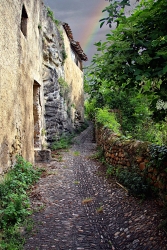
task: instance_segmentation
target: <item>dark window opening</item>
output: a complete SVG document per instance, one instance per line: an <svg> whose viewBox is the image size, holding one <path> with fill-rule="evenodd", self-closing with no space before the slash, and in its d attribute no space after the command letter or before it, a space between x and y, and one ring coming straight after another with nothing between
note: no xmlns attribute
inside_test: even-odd
<svg viewBox="0 0 167 250"><path fill-rule="evenodd" d="M21 23L21 30L24 36L27 37L27 25L28 17L24 4L22 8Z"/></svg>

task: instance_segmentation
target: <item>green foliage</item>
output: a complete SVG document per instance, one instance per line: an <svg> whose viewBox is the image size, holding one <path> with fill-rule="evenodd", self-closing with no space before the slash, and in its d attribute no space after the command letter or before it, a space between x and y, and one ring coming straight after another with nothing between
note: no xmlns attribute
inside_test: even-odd
<svg viewBox="0 0 167 250"><path fill-rule="evenodd" d="M68 94L69 90L69 87L67 82L61 77L58 79L58 81L60 85L61 91L60 89L60 94L63 96L67 94Z"/></svg>
<svg viewBox="0 0 167 250"><path fill-rule="evenodd" d="M19 228L29 215L31 214L29 198L27 194L27 190L39 179L41 171L33 168L31 164L23 159L22 157L18 156L17 161L13 169L8 172L3 182L0 183L0 228L3 238L0 244L0 249L22 249L22 244L24 243L24 239L20 235Z"/></svg>
<svg viewBox="0 0 167 250"><path fill-rule="evenodd" d="M165 146L152 145L154 144L150 145L149 149L150 161L149 160L150 165L152 165L156 167L156 168L163 167L163 163L167 161L167 147Z"/></svg>
<svg viewBox="0 0 167 250"><path fill-rule="evenodd" d="M51 144L53 145L51 146L52 150L62 149L66 149L69 148L72 143L72 138L73 140L74 136L73 134L71 135L66 136L68 135L62 135L59 140L57 140Z"/></svg>
<svg viewBox="0 0 167 250"><path fill-rule="evenodd" d="M56 25L57 27L60 23L60 21L56 19L55 19L53 11L51 11L51 10L48 6L47 8L47 16L51 18L54 22Z"/></svg>
<svg viewBox="0 0 167 250"><path fill-rule="evenodd" d="M99 156L95 158L98 159L106 166L106 177L109 178L112 176L113 176L124 186L128 189L129 193L133 195L134 196L142 198L150 197L151 193L152 193L150 185L145 176L142 176L138 173L137 173L135 168L131 168L130 172L129 169L120 167L121 166L113 166L108 164L104 159L104 154L101 148L98 152ZM103 158L103 162L102 160Z"/></svg>
<svg viewBox="0 0 167 250"><path fill-rule="evenodd" d="M116 168L110 165L107 166L106 175L107 177L111 177L111 176L115 175L116 171Z"/></svg>
<svg viewBox="0 0 167 250"><path fill-rule="evenodd" d="M104 109L104 108L116 110L116 120L120 123L122 133L126 136L162 145L167 143L167 126L166 122L167 116L167 96L166 92L167 86L167 31L166 27L167 17L166 13L167 5L167 1L159 0L155 1L151 0L143 0L138 6L130 17L124 16L124 7L129 5L129 0L123 0L119 1L109 0L110 5L104 10L109 16L101 20L102 24L105 22L111 26L113 21L117 22L117 28L106 35L106 41L96 43L98 54L94 55L91 65L87 69L87 73L85 79L85 90L88 94L89 98L86 102L86 112L92 120L96 116L97 108Z"/></svg>
<svg viewBox="0 0 167 250"><path fill-rule="evenodd" d="M139 6L133 14L128 18L124 16L121 11L117 13L120 8L118 8L114 5L121 5L123 9L125 4L126 6L129 1L110 1L110 6L105 9L109 14L108 20L112 22L112 18L116 18L117 23L119 23L118 27L106 35L106 42L102 43L103 42L96 43L98 54L95 55L89 70L88 78L90 83L89 87L93 90L92 94L98 95L98 99L100 96L99 87L104 84L109 86L113 89L120 87L120 89L132 90L134 88L141 94L148 97L150 102L150 107L154 113L153 117L158 120L162 120L165 118L167 109L162 109L157 111L156 104L159 99L166 102L167 98L166 91L165 92L167 81L167 52L166 54L167 46L167 34L166 25L167 17L166 12L167 6L167 2L163 0L154 1L152 0L147 0L143 1L142 0L143 6Z"/></svg>
<svg viewBox="0 0 167 250"><path fill-rule="evenodd" d="M65 52L65 47L63 45L63 48L61 52L62 56L63 63L64 65L65 61L67 58L68 57L66 51Z"/></svg>
<svg viewBox="0 0 167 250"><path fill-rule="evenodd" d="M153 143L155 144L162 145L166 145L167 143L167 126L166 122L155 123L155 122L148 117L147 119L143 120L142 124L140 126L136 126L135 130L130 133L134 138L144 141L148 141Z"/></svg>
<svg viewBox="0 0 167 250"><path fill-rule="evenodd" d="M67 89L68 89L68 84L61 76L58 80L59 83L62 88Z"/></svg>
<svg viewBox="0 0 167 250"><path fill-rule="evenodd" d="M80 154L80 152L79 151L75 151L74 154L74 156L79 156Z"/></svg>
<svg viewBox="0 0 167 250"><path fill-rule="evenodd" d="M54 19L54 20L54 21L57 27L58 25L59 27L60 21L56 19Z"/></svg>
<svg viewBox="0 0 167 250"><path fill-rule="evenodd" d="M146 179L142 176L135 172L131 172L126 169L120 169L118 173L117 172L117 177L118 181L126 187L127 187L130 193L131 194L135 196L143 198L149 196L150 196L151 191L150 186Z"/></svg>
<svg viewBox="0 0 167 250"><path fill-rule="evenodd" d="M54 22L54 14L52 10L51 12L51 10L48 6L47 8L47 13L48 17L50 17Z"/></svg>
<svg viewBox="0 0 167 250"><path fill-rule="evenodd" d="M94 98L93 98L88 101L87 99L85 102L85 115L86 115L88 119L93 120L95 119L96 109L97 108L96 99Z"/></svg>
<svg viewBox="0 0 167 250"><path fill-rule="evenodd" d="M110 5L103 10L103 12L107 12L108 14L108 16L100 20L101 24L100 25L101 28L105 22L110 25L109 26L111 29L113 22L117 22L117 26L119 23L119 18L123 18L125 16L124 14L124 10L125 6L130 6L130 0L123 0L119 1L115 0L109 0L110 4Z"/></svg>
<svg viewBox="0 0 167 250"><path fill-rule="evenodd" d="M103 109L98 109L96 115L96 119L97 123L99 123L104 126L111 129L112 130L117 133L119 133L119 132L120 125L116 120L115 114L110 112L105 108Z"/></svg>

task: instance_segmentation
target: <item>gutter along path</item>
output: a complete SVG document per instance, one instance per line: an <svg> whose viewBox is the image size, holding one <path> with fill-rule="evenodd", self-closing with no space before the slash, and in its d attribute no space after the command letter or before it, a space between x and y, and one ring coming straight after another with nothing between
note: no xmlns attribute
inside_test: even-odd
<svg viewBox="0 0 167 250"><path fill-rule="evenodd" d="M117 185L114 179L110 184L100 173L101 164L91 159L90 156L96 152L96 145L93 141L93 129L91 125L76 138L76 142L68 152L60 152L63 156L62 161L53 161L48 164L40 164L47 169L47 175L43 176L33 189L31 195L32 208L38 208L44 204L44 208L37 212L32 216L35 222L33 232L27 238L24 250L49 250L53 249L60 250L86 250L90 249L117 250L167 250L167 236L164 231L157 229L160 222L159 209L154 200L145 201L142 203L137 199L128 195L126 191Z"/></svg>

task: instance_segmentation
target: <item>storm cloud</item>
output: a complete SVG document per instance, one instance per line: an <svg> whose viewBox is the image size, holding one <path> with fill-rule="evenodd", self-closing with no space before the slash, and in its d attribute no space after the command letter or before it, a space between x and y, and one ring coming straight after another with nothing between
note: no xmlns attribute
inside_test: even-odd
<svg viewBox="0 0 167 250"><path fill-rule="evenodd" d="M55 18L63 22L67 22L71 28L73 33L74 40L79 41L84 51L87 55L89 60L88 65L90 62L94 53L96 53L96 49L93 43L100 41L100 40L104 41L106 33L109 32L109 27L105 24L101 29L100 26L99 20L102 16L102 11L105 7L109 5L109 2L105 0L43 0L44 4L49 7L54 12ZM133 9L135 4L136 0L131 0L131 9ZM90 43L85 44L85 38Z"/></svg>

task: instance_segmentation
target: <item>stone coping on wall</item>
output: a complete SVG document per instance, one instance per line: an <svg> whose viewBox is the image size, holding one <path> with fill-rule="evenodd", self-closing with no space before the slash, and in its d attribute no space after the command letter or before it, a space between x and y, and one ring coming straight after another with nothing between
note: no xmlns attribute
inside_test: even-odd
<svg viewBox="0 0 167 250"><path fill-rule="evenodd" d="M95 132L97 145L102 149L107 163L113 166L121 166L130 170L133 168L137 172L142 175L145 175L149 181L151 185L158 193L162 201L167 201L167 162L166 160L161 163L161 165L152 164L149 147L154 144L137 140L127 139L115 133L109 129L101 126L96 126L96 130Z"/></svg>

